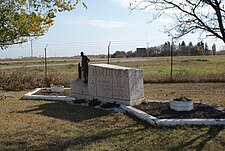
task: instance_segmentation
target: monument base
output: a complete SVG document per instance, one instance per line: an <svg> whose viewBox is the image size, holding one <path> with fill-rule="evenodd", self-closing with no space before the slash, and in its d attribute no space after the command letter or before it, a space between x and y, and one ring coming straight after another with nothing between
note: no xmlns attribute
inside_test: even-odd
<svg viewBox="0 0 225 151"><path fill-rule="evenodd" d="M108 102L112 103L115 102L119 104L130 105L132 105L131 106L140 104L145 100L144 95L143 74L142 70L131 68L112 65L106 64L91 64L89 66L88 83L83 83L82 79L78 78L78 79L71 82L71 96L75 97L77 99L85 99L89 100L96 99L103 102L103 103Z"/></svg>
<svg viewBox="0 0 225 151"><path fill-rule="evenodd" d="M74 97L79 100L80 99L84 99L89 100L98 99L98 100L103 102L104 103L108 102L112 103L115 102L119 104L129 105L132 106L140 104L145 100L145 98L134 100L127 100L119 99L109 98L97 96L92 96L88 94L88 85L84 83L83 82L81 79L76 79L78 80L73 80L71 83L71 92L70 96L73 97Z"/></svg>
<svg viewBox="0 0 225 151"><path fill-rule="evenodd" d="M74 92L76 92L76 94L84 95L84 96L88 95L88 85L81 80L83 79L78 78L80 79L74 80L71 82L71 93Z"/></svg>

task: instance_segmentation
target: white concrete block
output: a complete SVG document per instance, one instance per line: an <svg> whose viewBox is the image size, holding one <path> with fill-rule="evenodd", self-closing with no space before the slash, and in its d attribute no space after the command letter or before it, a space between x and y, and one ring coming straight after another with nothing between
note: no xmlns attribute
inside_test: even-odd
<svg viewBox="0 0 225 151"><path fill-rule="evenodd" d="M148 122L149 123L153 125L156 125L157 118L146 113L130 106L121 105L121 108L130 113L143 120Z"/></svg>
<svg viewBox="0 0 225 151"><path fill-rule="evenodd" d="M106 99L110 102L116 102L129 105L133 105L140 104L144 98L143 74L141 70L130 68L112 65L106 64L91 64L90 66L89 64L88 84L86 84L86 87L73 81L71 84L71 96L73 96L77 98L78 95L82 95L85 97L91 96L94 98L98 98L100 101L107 102ZM81 93L81 90L85 87L86 92L82 91Z"/></svg>
<svg viewBox="0 0 225 151"><path fill-rule="evenodd" d="M74 97L66 96L55 96L39 95L34 95L34 94L42 89L43 88L38 88L33 91L28 93L23 96L23 99L28 100L48 100L59 101L63 101L67 102L70 101L74 101L75 99ZM65 88L63 89L67 89L69 88Z"/></svg>
<svg viewBox="0 0 225 151"><path fill-rule="evenodd" d="M156 121L157 125L171 126L180 125L225 125L225 119L159 119Z"/></svg>

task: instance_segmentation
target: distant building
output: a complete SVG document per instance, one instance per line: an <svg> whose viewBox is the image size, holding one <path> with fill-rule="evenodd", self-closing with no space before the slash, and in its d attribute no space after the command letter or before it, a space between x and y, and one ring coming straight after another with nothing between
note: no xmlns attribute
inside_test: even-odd
<svg viewBox="0 0 225 151"><path fill-rule="evenodd" d="M135 54L136 57L147 57L147 49L145 48L137 48Z"/></svg>

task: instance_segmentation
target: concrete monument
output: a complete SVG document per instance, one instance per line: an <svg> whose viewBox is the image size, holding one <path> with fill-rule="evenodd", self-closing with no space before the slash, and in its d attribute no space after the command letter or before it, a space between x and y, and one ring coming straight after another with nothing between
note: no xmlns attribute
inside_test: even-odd
<svg viewBox="0 0 225 151"><path fill-rule="evenodd" d="M78 78L77 80L72 81L71 86L71 96L73 96L78 99L88 99L90 100L95 98L103 102L115 102L115 101L120 104L130 105L134 105L139 104L144 100L144 91L143 78L143 74L142 70L131 68L112 65L106 64L90 64L89 67L88 82L87 84L82 82L82 80Z"/></svg>

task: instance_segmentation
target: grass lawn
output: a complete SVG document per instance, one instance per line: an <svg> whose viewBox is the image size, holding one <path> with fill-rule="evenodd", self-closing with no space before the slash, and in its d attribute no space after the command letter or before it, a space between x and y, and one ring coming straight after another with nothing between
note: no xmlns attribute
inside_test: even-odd
<svg viewBox="0 0 225 151"><path fill-rule="evenodd" d="M182 73L187 74L202 75L216 73L225 73L225 68L222 67L225 65L225 56L175 56L173 59L173 69L174 74L178 74ZM151 75L155 75L170 74L170 57L153 57L149 58L142 58L142 60L136 61L123 62L123 61L112 62L113 64L131 67L138 68L143 70L146 76Z"/></svg>
<svg viewBox="0 0 225 151"><path fill-rule="evenodd" d="M20 100L20 98L27 92L10 92L0 91L0 95L13 96L0 101L0 150L52 150L97 150L95 151L104 150L168 150L225 150L225 126L190 126L162 127L152 126L125 113L112 113L101 110L88 107L74 106L60 102L48 101ZM181 88L176 94L185 92L185 88L191 86L171 85L165 84L157 85L145 84L146 97L150 99L157 99L175 96L173 90ZM216 86L211 85L211 89L207 89L208 94L207 98L211 98L210 102L215 104L224 105L224 101L220 102L217 101L220 95L224 95L221 98L225 99L224 94L213 95L215 94L208 91L215 89L219 90L218 86L224 91L224 84L220 84ZM202 96L194 93L194 91L189 91L188 93L195 98L201 98ZM205 85L199 85L197 86L203 88L208 87ZM165 88L171 88L167 92L163 92Z"/></svg>
<svg viewBox="0 0 225 151"><path fill-rule="evenodd" d="M5 99L0 99L0 150L17 150L54 150L97 150L95 151L104 150L173 150L225 150L225 126L190 126L162 127L152 126L125 113L112 113L89 107L73 106L64 103L49 101L19 100L27 91L14 92L16 91L0 91L0 95L10 96ZM198 101L201 101L225 107L225 83L166 83L162 84L158 83L149 83L145 85L145 95L147 99L162 99L160 100L171 99L183 95ZM213 74L212 77L218 75L217 79L223 79L225 74L225 56L198 56L194 57L174 57L174 74L193 75L189 78ZM3 88L11 86L8 90L17 88L20 90L28 88L36 87L43 81L45 72L44 67L24 68L1 70L0 75L0 80ZM170 57L160 57L158 58L142 58L124 61L123 59L114 60L113 64L143 69L145 78L159 77L170 74ZM79 59L75 61L73 59L57 61L53 59L49 63L53 64L64 63L68 64L61 66L48 66L48 72L49 76L54 75L51 80L60 84L69 85L71 80L77 77L77 68L75 64ZM10 65L2 63L0 67L5 67ZM27 65L38 64L29 62ZM18 65L14 61L13 66ZM26 85L31 83L35 86ZM211 78L210 76L205 78Z"/></svg>
<svg viewBox="0 0 225 151"><path fill-rule="evenodd" d="M197 75L202 76L200 75L215 74L225 74L225 67L224 69L225 62L225 56L175 56L173 60L174 60L173 73L176 74L186 74ZM158 75L170 75L170 57L151 57L147 58L143 57L144 58L115 58L110 60L111 65L112 64L135 68L142 69L144 72L145 76ZM49 69L49 73L55 73L59 72L65 75L70 75L71 71L76 73L77 66L74 64L79 62L80 58L76 59L70 58L65 58L60 60L52 58L48 61ZM0 62L0 68L17 66L20 65L24 66L40 64L44 65L44 61L42 57L41 59L31 62L9 62L5 63L4 61ZM96 58L91 58L91 63L107 63L107 61ZM44 73L44 67L35 67L34 65L33 69L27 69L33 71L39 71ZM50 66L55 64L61 65L59 66Z"/></svg>

